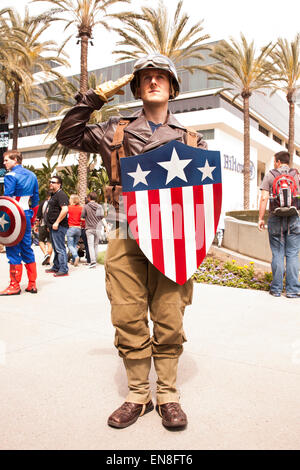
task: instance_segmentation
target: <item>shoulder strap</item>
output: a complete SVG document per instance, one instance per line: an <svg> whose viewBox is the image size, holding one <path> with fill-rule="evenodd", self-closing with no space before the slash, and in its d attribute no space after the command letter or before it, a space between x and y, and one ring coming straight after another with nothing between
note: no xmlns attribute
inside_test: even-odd
<svg viewBox="0 0 300 470"><path fill-rule="evenodd" d="M272 170L270 170L270 172L272 175L273 176L276 178L279 174L280 176L280 172L276 169Z"/></svg>
<svg viewBox="0 0 300 470"><path fill-rule="evenodd" d="M127 126L130 122L129 120L121 119L119 120L112 142L111 149L112 147L111 160L111 184L119 184L120 180L118 168L118 159L125 157L123 142L124 138L124 131ZM197 143L198 139L197 132L192 129L187 129L187 145L194 147L197 147Z"/></svg>
<svg viewBox="0 0 300 470"><path fill-rule="evenodd" d="M120 180L119 172L118 167L118 159L125 157L123 142L124 138L124 131L127 126L130 122L130 120L120 119L116 128L115 134L114 134L111 146L112 150L111 157L111 184L119 184Z"/></svg>
<svg viewBox="0 0 300 470"><path fill-rule="evenodd" d="M288 173L292 175L293 176L299 175L298 174L298 170L294 168L290 168Z"/></svg>
<svg viewBox="0 0 300 470"><path fill-rule="evenodd" d="M197 147L197 143L198 139L197 132L192 129L186 128L187 134L187 145L194 147Z"/></svg>

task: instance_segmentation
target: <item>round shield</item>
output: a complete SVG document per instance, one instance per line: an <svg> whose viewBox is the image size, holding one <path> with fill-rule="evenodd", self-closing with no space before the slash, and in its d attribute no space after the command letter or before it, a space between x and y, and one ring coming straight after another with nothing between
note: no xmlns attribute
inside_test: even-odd
<svg viewBox="0 0 300 470"><path fill-rule="evenodd" d="M17 202L13 198L5 196L0 196L0 243L7 247L17 245L21 241L24 236L26 229L26 217L24 211Z"/></svg>

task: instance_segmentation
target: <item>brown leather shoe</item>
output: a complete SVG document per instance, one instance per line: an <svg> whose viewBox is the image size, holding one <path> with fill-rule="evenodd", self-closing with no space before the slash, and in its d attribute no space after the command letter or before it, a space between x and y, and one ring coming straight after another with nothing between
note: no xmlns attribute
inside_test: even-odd
<svg viewBox="0 0 300 470"><path fill-rule="evenodd" d="M124 428L134 423L141 416L153 410L154 408L153 402L150 400L146 405L129 402L125 402L116 410L112 413L108 419L108 425L118 428Z"/></svg>
<svg viewBox="0 0 300 470"><path fill-rule="evenodd" d="M179 403L174 402L170 402L162 405L156 405L156 409L162 418L162 423L165 427L176 428L184 428L187 424L187 416L183 411Z"/></svg>

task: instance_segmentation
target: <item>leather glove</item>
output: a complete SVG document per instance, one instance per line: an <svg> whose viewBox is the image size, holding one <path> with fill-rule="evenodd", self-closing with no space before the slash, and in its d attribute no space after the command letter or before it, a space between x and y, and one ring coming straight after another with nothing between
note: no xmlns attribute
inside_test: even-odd
<svg viewBox="0 0 300 470"><path fill-rule="evenodd" d="M125 91L120 89L123 87L132 80L134 76L133 74L129 74L122 77L116 81L108 81L101 84L96 87L95 92L104 102L108 102L108 98L109 98L116 94L123 95Z"/></svg>

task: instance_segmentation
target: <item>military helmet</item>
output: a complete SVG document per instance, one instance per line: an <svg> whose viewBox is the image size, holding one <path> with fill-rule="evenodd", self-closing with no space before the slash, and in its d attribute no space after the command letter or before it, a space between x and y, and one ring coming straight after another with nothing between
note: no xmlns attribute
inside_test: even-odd
<svg viewBox="0 0 300 470"><path fill-rule="evenodd" d="M142 70L153 68L164 70L169 72L171 79L171 84L170 99L173 99L178 96L180 90L177 72L174 63L167 57L161 54L156 53L152 53L139 59L135 62L133 71L134 77L130 84L131 90L135 97L138 98L136 94L138 86L138 73Z"/></svg>

